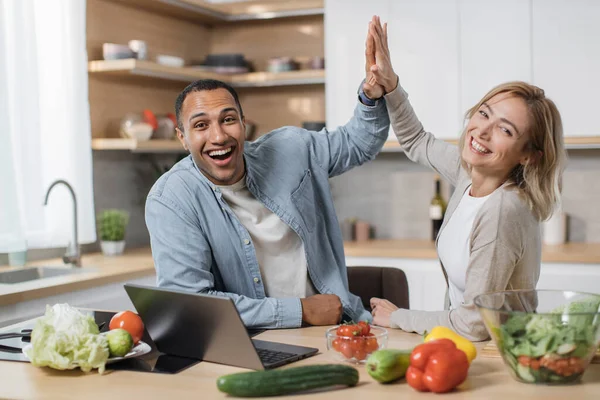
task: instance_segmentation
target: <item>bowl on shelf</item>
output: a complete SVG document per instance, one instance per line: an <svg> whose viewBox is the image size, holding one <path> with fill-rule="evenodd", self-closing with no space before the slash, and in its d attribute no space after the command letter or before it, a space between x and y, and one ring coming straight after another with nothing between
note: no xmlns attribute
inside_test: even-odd
<svg viewBox="0 0 600 400"><path fill-rule="evenodd" d="M527 383L550 384L558 385L575 383L581 380L582 376L595 354L600 340L600 295L572 291L550 290L518 290L483 294L475 297L474 302L481 314L487 329L511 374L516 380Z"/></svg>
<svg viewBox="0 0 600 400"><path fill-rule="evenodd" d="M380 327L370 326L370 331L369 335L365 336L359 334L355 335L351 333L340 330L341 327L347 327L353 325L340 325L330 328L326 332L326 340L328 353L335 359L339 361L346 361L352 363L365 363L369 355L375 351L386 347L388 340L388 333L386 329Z"/></svg>
<svg viewBox="0 0 600 400"><path fill-rule="evenodd" d="M111 43L103 43L102 49L103 53L103 60L114 60L135 58L136 54L126 45Z"/></svg>
<svg viewBox="0 0 600 400"><path fill-rule="evenodd" d="M143 141L150 140L154 131L153 126L147 121L144 118L141 114L133 113L128 113L122 118L120 126L120 133L121 137L135 139L139 141Z"/></svg>

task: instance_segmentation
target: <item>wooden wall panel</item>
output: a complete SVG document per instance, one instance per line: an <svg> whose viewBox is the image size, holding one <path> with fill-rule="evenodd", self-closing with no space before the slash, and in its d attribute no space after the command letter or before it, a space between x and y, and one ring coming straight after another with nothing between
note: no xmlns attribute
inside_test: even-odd
<svg viewBox="0 0 600 400"><path fill-rule="evenodd" d="M182 2L201 7L206 9L231 15L257 14L261 13L290 11L323 8L324 6L324 0L258 0L227 3L210 3L203 0L181 0Z"/></svg>
<svg viewBox="0 0 600 400"><path fill-rule="evenodd" d="M90 75L89 82L89 92L92 138L119 138L119 123L127 112L140 112L145 109L149 109L157 115L163 115L169 112L174 112L175 99L182 89L186 86L186 82L177 82L159 81L147 79L142 81L129 78L123 79L108 77L102 77Z"/></svg>
<svg viewBox="0 0 600 400"><path fill-rule="evenodd" d="M325 97L323 85L309 85L305 86L264 88L256 89L238 89L241 104L246 118L257 123L257 136L286 125L301 126L304 121L325 121Z"/></svg>
<svg viewBox="0 0 600 400"><path fill-rule="evenodd" d="M93 60L102 59L102 43L106 42L126 44L129 40L134 39L144 40L148 44L149 59L154 60L157 54L166 54L182 57L188 62L194 60L202 60L208 52L210 38L209 29L204 26L175 18L118 3L102 0L87 0L87 41L88 59Z"/></svg>
<svg viewBox="0 0 600 400"><path fill-rule="evenodd" d="M252 62L257 71L266 71L267 61L271 57L289 56L293 57L314 56L324 56L324 33L323 16L309 16L305 17L287 18L277 20L236 22L215 26L211 32L210 53L243 53L248 60Z"/></svg>
<svg viewBox="0 0 600 400"><path fill-rule="evenodd" d="M324 56L323 16L308 16L265 21L249 21L223 24L211 28L162 14L143 10L117 2L105 0L88 0L87 11L87 47L89 60L102 59L101 48L103 42L109 42L126 44L131 38L147 41L150 61L159 53L181 56L187 61L202 61L207 53L243 52L254 63L258 70L265 70L268 58L279 56ZM139 112L147 107L158 115L174 111L174 101L178 93L186 86L186 82L175 82L129 77L125 79L89 74L89 91L92 137L119 137L119 123L127 112ZM259 134L287 125L301 126L303 121L325 121L324 85L318 85L289 87L240 89L241 100L248 118L257 122Z"/></svg>
<svg viewBox="0 0 600 400"><path fill-rule="evenodd" d="M107 42L125 44L132 39L145 40L148 46L149 59L154 61L156 54L167 54L183 57L186 61L203 59L208 52L210 35L206 27L117 3L101 0L87 0L87 48L89 60L102 59L102 43ZM178 93L186 86L185 82L169 82L157 80L128 78L124 79L97 76L89 74L89 91L92 137L118 137L118 128L121 118L128 112L139 112L145 108L152 110L156 115L174 111L174 101Z"/></svg>

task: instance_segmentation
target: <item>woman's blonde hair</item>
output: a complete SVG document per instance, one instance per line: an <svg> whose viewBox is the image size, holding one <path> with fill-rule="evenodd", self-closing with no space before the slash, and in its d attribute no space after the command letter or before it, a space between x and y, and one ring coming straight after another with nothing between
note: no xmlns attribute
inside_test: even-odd
<svg viewBox="0 0 600 400"><path fill-rule="evenodd" d="M502 84L497 86L491 90L473 107L466 112L465 119L471 119L482 105L498 94L505 93L520 98L526 103L530 117L528 147L533 156L532 161L524 165L517 165L510 174L509 180L522 194L533 213L541 220L547 220L560 203L560 194L562 186L562 176L567 160L567 156L564 144L562 121L560 114L554 102L545 96L544 91L538 87L524 82L516 81ZM461 135L459 145L462 152L465 144L466 128ZM462 164L465 169L470 172L470 167L463 159Z"/></svg>

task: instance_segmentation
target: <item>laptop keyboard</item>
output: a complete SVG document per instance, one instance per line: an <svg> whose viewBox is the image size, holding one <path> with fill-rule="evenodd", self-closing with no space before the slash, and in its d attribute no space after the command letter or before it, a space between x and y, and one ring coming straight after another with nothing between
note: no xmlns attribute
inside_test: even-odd
<svg viewBox="0 0 600 400"><path fill-rule="evenodd" d="M286 359L296 356L296 354L284 352L280 352L266 349L256 348L257 352L263 364L274 364Z"/></svg>

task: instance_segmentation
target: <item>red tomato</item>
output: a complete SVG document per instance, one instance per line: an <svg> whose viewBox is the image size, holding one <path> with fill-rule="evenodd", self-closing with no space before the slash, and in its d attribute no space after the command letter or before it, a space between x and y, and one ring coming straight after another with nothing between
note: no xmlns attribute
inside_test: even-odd
<svg viewBox="0 0 600 400"><path fill-rule="evenodd" d="M343 339L339 338L335 338L332 342L332 346L334 350L339 351L340 351L340 346L342 342Z"/></svg>
<svg viewBox="0 0 600 400"><path fill-rule="evenodd" d="M134 344L136 344L140 341L143 336L144 332L144 324L141 318L136 314L130 311L123 311L114 315L110 321L109 326L110 330L121 328L129 332L132 337Z"/></svg>
<svg viewBox="0 0 600 400"><path fill-rule="evenodd" d="M355 358L360 361L365 359L367 355L365 348L365 343L364 338L359 336L353 339L352 338L351 344L353 351L354 358Z"/></svg>
<svg viewBox="0 0 600 400"><path fill-rule="evenodd" d="M360 326L354 325L340 325L336 331L337 336L347 337L352 338L361 334L362 329Z"/></svg>
<svg viewBox="0 0 600 400"><path fill-rule="evenodd" d="M365 350L367 353L371 353L377 350L378 350L379 345L377 339L374 337L369 337L365 338Z"/></svg>
<svg viewBox="0 0 600 400"><path fill-rule="evenodd" d="M368 354L363 347L362 349L356 350L355 350L354 354L354 358L359 361L365 360L367 358Z"/></svg>
<svg viewBox="0 0 600 400"><path fill-rule="evenodd" d="M350 341L342 341L344 342L340 344L340 349L339 351L348 359L352 358L354 355L354 349Z"/></svg>
<svg viewBox="0 0 600 400"><path fill-rule="evenodd" d="M367 336L370 332L370 324L366 321L361 321L357 324L360 328L361 326L361 335L363 336Z"/></svg>

